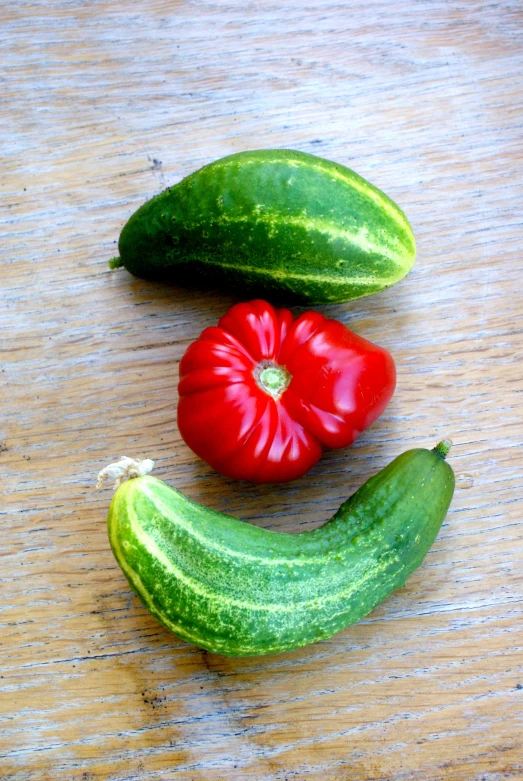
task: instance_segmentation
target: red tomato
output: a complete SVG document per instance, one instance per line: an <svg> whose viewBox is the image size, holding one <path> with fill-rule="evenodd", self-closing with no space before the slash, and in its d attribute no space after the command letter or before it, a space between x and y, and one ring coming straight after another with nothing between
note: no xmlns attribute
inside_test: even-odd
<svg viewBox="0 0 523 781"><path fill-rule="evenodd" d="M190 345L180 363L178 426L183 439L192 450L219 472L227 476L257 483L289 481L305 474L319 459L324 447L337 448L348 446L383 412L395 389L395 364L387 351L356 335L341 323L315 312L304 313L295 320L289 310L274 308L264 300L234 305L220 320L218 326L206 328L197 340Z"/></svg>

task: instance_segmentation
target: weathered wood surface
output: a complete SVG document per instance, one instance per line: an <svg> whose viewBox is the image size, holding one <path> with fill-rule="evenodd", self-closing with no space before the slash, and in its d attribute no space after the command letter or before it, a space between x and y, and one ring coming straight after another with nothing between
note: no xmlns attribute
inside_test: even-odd
<svg viewBox="0 0 523 781"><path fill-rule="evenodd" d="M2 484L0 777L23 781L239 780L391 781L451 779L481 781L523 778L521 632L522 299L521 290L522 39L520 2L377 1L346 3L306 0L300 3L160 0L42 2L2 3L2 261L1 452ZM348 164L390 194L407 211L419 242L415 270L398 286L376 297L324 310L392 350L398 365L399 388L385 415L350 450L328 453L309 475L291 485L255 487L222 479L199 461L181 442L175 423L177 364L187 345L235 300L229 295L164 288L106 268L122 223L142 201L206 162L234 151L268 146L297 148ZM173 638L140 606L113 560L104 528L111 491L94 492L97 471L121 453L156 458L156 474L200 501L273 529L298 530L317 526L365 479L409 445L431 446L444 435L456 442L449 460L461 478L451 510L431 553L405 586L365 620L327 642L277 657L231 660L204 653Z"/></svg>

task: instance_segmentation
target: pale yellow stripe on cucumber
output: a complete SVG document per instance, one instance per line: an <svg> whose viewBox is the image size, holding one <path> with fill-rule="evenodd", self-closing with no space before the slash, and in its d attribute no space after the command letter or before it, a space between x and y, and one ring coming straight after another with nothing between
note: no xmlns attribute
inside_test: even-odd
<svg viewBox="0 0 523 781"><path fill-rule="evenodd" d="M117 557L118 562L123 572L132 585L135 590L140 596L141 600L145 606L153 615L157 615L158 612L148 596L148 592L136 571L127 566L126 560L116 539L116 535L112 535L111 539L113 546L120 553ZM162 622L174 633L184 637L196 645L200 645L202 641L202 637L198 635L191 633L181 624L176 624L168 619L162 613Z"/></svg>
<svg viewBox="0 0 523 781"><path fill-rule="evenodd" d="M184 624L174 622L161 610L157 608L149 597L149 593L143 582L137 573L126 565L126 561L121 552L116 535L112 535L111 539L114 547L120 554L117 558L122 570L145 606L151 614L172 632L183 640L201 648L210 647L210 640L205 637L205 633L190 632ZM309 644L311 640L307 637L302 638L302 642L297 645L289 639L283 646L280 642L268 646L264 640L263 647L256 643L256 635L251 638L254 642L238 644L235 648L231 650L231 638L234 634L234 626L223 624L233 631L225 641L216 636L212 637L212 651L216 653L222 652L226 655L255 655L272 653ZM329 627L320 635L313 635L315 641L328 638L333 634ZM346 611L342 610L328 616L330 623ZM261 606L256 605L256 610Z"/></svg>
<svg viewBox="0 0 523 781"><path fill-rule="evenodd" d="M185 640L194 644L199 647L206 647L209 643L202 634L191 632L183 624L174 622L162 612L156 608L150 597L147 589L137 572L128 566L118 541L117 534L112 534L111 539L113 546L118 553L117 559L120 566L127 578L131 583L136 592L140 595L141 600L147 609L171 631ZM213 650L223 649L226 654L229 649L229 643L213 637ZM250 650L255 651L255 646L243 646L237 650L242 653L246 653Z"/></svg>
<svg viewBox="0 0 523 781"><path fill-rule="evenodd" d="M322 556L313 556L297 558L293 557L277 558L271 557L269 561L265 556L238 551L220 544L214 540L199 534L191 524L187 523L155 493L151 493L148 489L147 484L143 484L141 488L161 514L180 526L193 538L206 547L234 558L239 558L271 565L308 566L312 564L325 564L342 556L345 551L338 548ZM275 535L275 543L279 532L266 532ZM196 505L195 509L200 510Z"/></svg>
<svg viewBox="0 0 523 781"><path fill-rule="evenodd" d="M131 509L135 522L137 519L130 501L125 501L118 497L109 531L111 544L115 551L116 558L122 570L137 592L148 610L154 615L158 612L149 597L149 593L146 588L137 572L127 565L126 557L121 547L118 535L117 520L120 516L120 505L124 503L127 513L127 517L130 525L134 528L129 512ZM162 619L172 632L183 635L187 639L199 646L203 639L200 635L189 632L182 624L176 624L168 619L162 614ZM130 495L132 498L132 491Z"/></svg>
<svg viewBox="0 0 523 781"><path fill-rule="evenodd" d="M323 282L340 286L346 287L351 285L365 287L373 286L373 277L361 278L348 278L346 277L341 279L311 274L302 274L295 272L291 272L284 269L269 269L231 263L225 263L221 260L203 259L199 257L197 262L209 265L219 266L221 268L247 272L276 279L292 278L304 281ZM380 290L395 284L400 278L396 276L385 278L376 274L376 278L380 285Z"/></svg>
<svg viewBox="0 0 523 781"><path fill-rule="evenodd" d="M297 607L308 609L312 607L319 609L326 604L350 597L371 578L375 577L386 564L382 562L381 567L378 562L374 562L372 566L366 569L364 575L359 581L340 591L300 602L298 606L294 604L285 606L280 603L264 603L254 602L233 598L222 593L218 594L206 588L199 582L190 577L174 564L154 540L140 526L133 505L127 505L128 515L133 532L137 540L162 567L176 579L185 585L192 591L210 602L223 606L230 605L237 608L266 613L291 613L296 611Z"/></svg>
<svg viewBox="0 0 523 781"><path fill-rule="evenodd" d="M367 186L354 172L354 178L346 175L336 167L334 173L320 164L315 163L313 167L317 170L319 170L328 175L331 175L334 180L340 180L346 183L378 204L391 216L410 233L411 233L411 228L406 218L398 207L391 203L387 197L378 190ZM297 164L302 165L306 162L300 160Z"/></svg>
<svg viewBox="0 0 523 781"><path fill-rule="evenodd" d="M319 171L334 181L341 181L350 186L379 205L410 233L411 229L406 218L398 207L389 201L387 197L364 180L360 181L359 175L353 172L354 178L343 173L334 162L330 163L334 168L323 166L319 158L314 158L314 162L297 158L273 158L264 160L262 164L285 164L294 167L304 166L311 170ZM242 161L242 165L246 165L261 162L259 157L245 157ZM220 161L216 161L219 167L227 167L233 161L226 161L222 166Z"/></svg>
<svg viewBox="0 0 523 781"><path fill-rule="evenodd" d="M347 241L365 251L382 256L401 267L399 263L396 247L391 243L376 244L368 239L368 229L364 227L359 229L355 235L349 231L336 228L331 224L323 220L316 218L293 216L288 215L283 217L277 214L268 212L260 212L260 216L256 218L256 222L268 225L294 225L336 238L340 238ZM216 219L212 221L222 226L230 223L251 223L253 217L238 215L233 217L227 216L221 219ZM409 250L398 236L397 241L405 250Z"/></svg>
<svg viewBox="0 0 523 781"><path fill-rule="evenodd" d="M239 608L268 612L291 612L296 609L294 605L286 607L279 605L263 604L232 598L223 594L207 589L198 581L190 577L168 557L154 539L143 530L140 525L133 507L129 507L128 511L134 536L142 547L148 551L149 555L159 562L164 569L177 580L185 585L194 593L205 598L209 601L223 606L230 605Z"/></svg>

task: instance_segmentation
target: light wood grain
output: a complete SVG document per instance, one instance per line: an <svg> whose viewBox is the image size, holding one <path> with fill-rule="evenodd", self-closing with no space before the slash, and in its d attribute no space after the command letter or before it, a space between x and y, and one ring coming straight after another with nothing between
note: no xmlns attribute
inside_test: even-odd
<svg viewBox="0 0 523 781"><path fill-rule="evenodd" d="M20 781L154 781L285 781L497 781L523 778L521 632L522 584L521 522L523 421L521 256L522 18L520 2L350 2L209 2L205 1L41 2L2 3L2 325L0 458L2 482L0 777ZM181 442L175 423L177 364L187 345L235 301L231 296L163 287L106 268L122 224L142 201L203 164L231 152L262 147L291 147L327 157L353 167L396 199L411 219L419 246L415 270L399 285L367 300L323 309L392 351L398 365L398 390L386 413L351 449L328 453L308 475L290 485L257 487L225 480L199 461ZM323 643L281 656L233 661L187 646L158 625L133 596L112 557L104 529L110 493L93 491L97 471L120 454L149 456L157 461L156 474L196 499L268 528L297 531L320 524L365 479L410 445L431 446L445 435L455 440L450 460L460 479L451 511L427 560L406 585L362 622Z"/></svg>

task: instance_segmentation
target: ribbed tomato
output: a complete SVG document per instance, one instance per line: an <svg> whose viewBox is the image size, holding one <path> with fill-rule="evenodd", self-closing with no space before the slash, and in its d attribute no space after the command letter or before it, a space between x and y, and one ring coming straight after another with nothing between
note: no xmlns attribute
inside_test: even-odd
<svg viewBox="0 0 523 781"><path fill-rule="evenodd" d="M295 320L289 310L275 308L265 301L255 300L233 306L220 320L218 326L206 328L197 340L190 345L180 363L178 426L183 439L192 450L219 472L227 476L257 483L290 481L306 473L319 460L324 447L339 448L350 445L385 409L395 389L395 364L387 351L353 333L341 323L315 312L306 312Z"/></svg>

